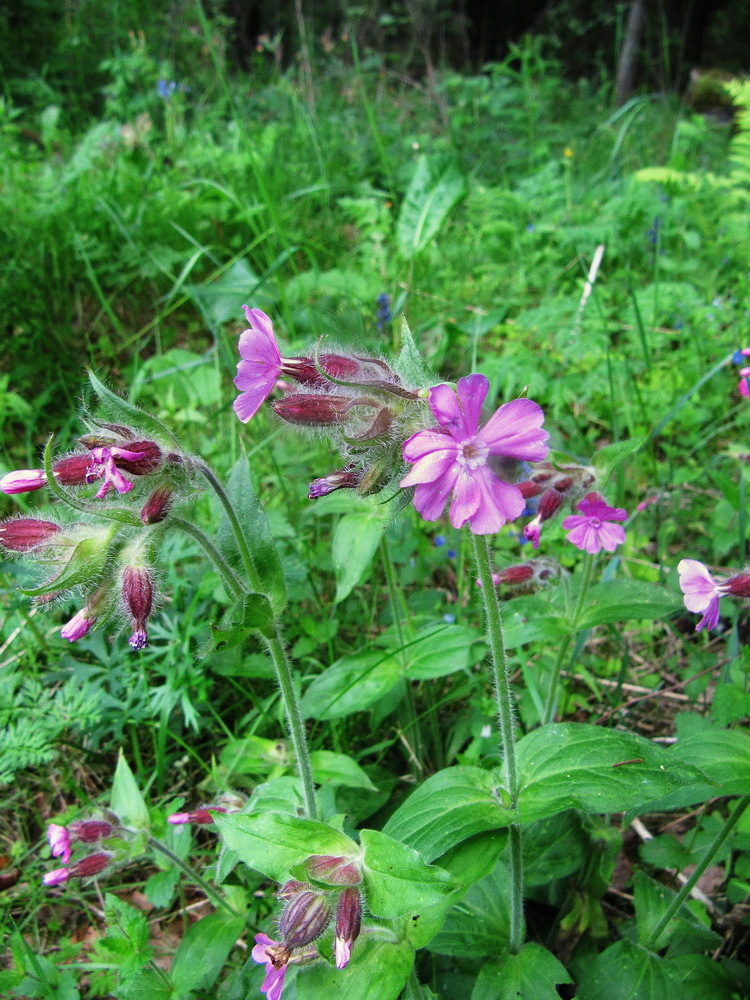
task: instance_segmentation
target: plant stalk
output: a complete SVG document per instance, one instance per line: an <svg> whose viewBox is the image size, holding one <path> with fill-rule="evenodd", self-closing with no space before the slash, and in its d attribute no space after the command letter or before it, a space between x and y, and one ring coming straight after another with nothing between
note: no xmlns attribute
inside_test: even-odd
<svg viewBox="0 0 750 1000"><path fill-rule="evenodd" d="M501 611L496 589L492 580L491 556L488 538L471 534L486 616L486 627L490 647L494 686L497 703L501 748L507 774L511 809L517 810L519 789L519 778L515 747L515 732L510 671L504 640ZM523 896L523 874L520 826L515 823L510 825L509 854L511 884L509 949L512 955L520 951L524 937Z"/></svg>
<svg viewBox="0 0 750 1000"><path fill-rule="evenodd" d="M164 855L190 879L193 883L197 885L219 906L235 917L240 915L205 879L190 867L186 862L173 852L166 845L152 837L148 837L148 842L150 846Z"/></svg>

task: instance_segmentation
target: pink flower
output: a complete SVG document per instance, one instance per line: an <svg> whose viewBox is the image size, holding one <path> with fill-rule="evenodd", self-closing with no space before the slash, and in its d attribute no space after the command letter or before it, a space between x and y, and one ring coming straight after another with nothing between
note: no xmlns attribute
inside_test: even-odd
<svg viewBox="0 0 750 1000"><path fill-rule="evenodd" d="M480 430L479 425L480 411L489 387L489 381L482 375L474 374L459 380L456 392L447 383L431 388L429 392L430 407L440 427L416 432L403 445L404 458L415 466L400 482L401 487L416 486L414 499L415 507L425 520L434 521L439 518L451 493L450 520L456 529L467 523L475 534L495 533L507 522L520 516L525 506L525 501L519 488L497 477L489 465L489 456L498 456L532 462L544 459L548 451L546 443L549 434L541 428L544 417L541 407L528 399L519 399L503 404Z"/></svg>
<svg viewBox="0 0 750 1000"><path fill-rule="evenodd" d="M746 398L750 396L750 385L748 381L748 376L750 376L750 367L744 367L740 369L740 375L741 377L738 384L738 389L741 395Z"/></svg>
<svg viewBox="0 0 750 1000"><path fill-rule="evenodd" d="M361 927L361 918L362 904L360 890L353 887L344 889L339 898L337 906L334 947L335 962L337 969L344 969L349 962L353 943L359 935Z"/></svg>
<svg viewBox="0 0 750 1000"><path fill-rule="evenodd" d="M259 964L265 964L265 977L261 986L261 992L267 994L267 1000L281 1000L285 976L287 968L288 955L284 956L284 948L265 934L260 933L255 936L256 943L251 952L252 959Z"/></svg>
<svg viewBox="0 0 750 1000"><path fill-rule="evenodd" d="M578 503L577 508L582 514L568 516L562 523L562 527L568 531L568 541L583 551L594 555L603 549L609 552L614 551L616 547L624 542L625 537L624 528L618 524L612 524L608 522L626 520L628 515L624 509L610 507L599 494L593 492L588 494Z"/></svg>
<svg viewBox="0 0 750 1000"><path fill-rule="evenodd" d="M114 486L118 493L124 494L130 491L133 485L117 467L115 460L119 458L129 461L137 461L145 457L145 453L141 451L131 451L117 447L112 448L99 447L92 449L91 458L91 464L87 470L86 481L90 483L96 479L103 478L104 482L95 495L98 500L105 497L111 486Z"/></svg>
<svg viewBox="0 0 750 1000"><path fill-rule="evenodd" d="M715 579L705 565L696 560L684 559L678 563L679 585L683 593L685 607L692 612L702 614L702 617L696 626L696 632L706 627L710 630L717 625L719 617L719 599L730 591L727 583L721 584Z"/></svg>
<svg viewBox="0 0 750 1000"><path fill-rule="evenodd" d="M87 634L91 626L92 621L88 607L85 607L78 611L70 621L61 628L61 637L73 642L79 639Z"/></svg>
<svg viewBox="0 0 750 1000"><path fill-rule="evenodd" d="M61 857L65 866L69 863L71 855L71 843L69 834L66 827L55 824L49 824L47 831L47 837L51 850L52 857Z"/></svg>
<svg viewBox="0 0 750 1000"><path fill-rule="evenodd" d="M71 873L69 868L63 867L49 872L44 875L42 880L44 885L51 886L55 886L66 882L69 878Z"/></svg>
<svg viewBox="0 0 750 1000"><path fill-rule="evenodd" d="M250 328L242 333L239 340L239 351L241 359L237 366L237 375L233 381L240 394L234 401L234 410L240 420L244 423L248 422L271 393L282 370L282 360L275 337L271 320L265 313L258 309L251 309L243 305Z"/></svg>
<svg viewBox="0 0 750 1000"><path fill-rule="evenodd" d="M5 475L0 481L0 491L8 495L19 494L36 490L45 486L47 482L43 469L35 469L31 470L25 469L23 470L16 470Z"/></svg>
<svg viewBox="0 0 750 1000"><path fill-rule="evenodd" d="M214 822L212 812L225 813L227 809L217 806L211 806L206 808L202 808L191 812L184 812L172 814L167 818L168 823L175 825L181 825L191 823L195 823L201 825L208 825Z"/></svg>

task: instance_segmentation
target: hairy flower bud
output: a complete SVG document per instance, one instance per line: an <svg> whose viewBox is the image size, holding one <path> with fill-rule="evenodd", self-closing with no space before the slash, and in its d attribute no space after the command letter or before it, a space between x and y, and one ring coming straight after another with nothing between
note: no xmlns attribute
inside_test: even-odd
<svg viewBox="0 0 750 1000"><path fill-rule="evenodd" d="M112 824L104 820L80 820L69 823L67 829L73 839L86 843L91 843L109 837L113 832L114 828Z"/></svg>
<svg viewBox="0 0 750 1000"><path fill-rule="evenodd" d="M116 465L133 475L139 476L149 474L155 471L163 464L163 455L160 447L152 440L136 440L128 442L127 449L115 447L110 449ZM139 458L132 455L140 453Z"/></svg>
<svg viewBox="0 0 750 1000"><path fill-rule="evenodd" d="M305 946L316 940L325 930L331 920L331 909L327 893L309 890L300 892L291 900L282 913L279 926L284 946L291 949Z"/></svg>
<svg viewBox="0 0 750 1000"><path fill-rule="evenodd" d="M497 573L498 578L501 583L511 586L516 586L527 582L533 578L534 574L534 570L533 566L528 564L519 564L507 567Z"/></svg>
<svg viewBox="0 0 750 1000"><path fill-rule="evenodd" d="M362 476L362 469L347 468L315 480L309 485L308 499L314 499L325 496L336 490L344 488L356 488L360 483Z"/></svg>
<svg viewBox="0 0 750 1000"><path fill-rule="evenodd" d="M330 386L330 382L318 369L313 359L302 357L281 358L281 374L295 379L299 383L315 387L325 387ZM334 379L345 381L354 379L360 371L361 365L356 359L342 355L328 353L319 355L318 360L318 366Z"/></svg>
<svg viewBox="0 0 750 1000"><path fill-rule="evenodd" d="M100 873L111 863L112 855L101 852L84 857L70 867L70 875L73 877L89 877Z"/></svg>
<svg viewBox="0 0 750 1000"><path fill-rule="evenodd" d="M347 888L340 894L337 906L336 915L334 950L336 965L337 969L344 969L349 962L353 943L359 935L361 926L362 901L359 889L353 888Z"/></svg>
<svg viewBox="0 0 750 1000"><path fill-rule="evenodd" d="M174 503L174 490L170 487L165 485L156 488L152 493L144 505L141 511L140 516L142 523L147 526L161 523L170 513Z"/></svg>
<svg viewBox="0 0 750 1000"><path fill-rule="evenodd" d="M307 426L325 426L343 422L353 402L349 397L338 395L324 395L300 393L285 396L283 399L275 401L271 405L277 415L289 423Z"/></svg>
<svg viewBox="0 0 750 1000"><path fill-rule="evenodd" d="M538 516L541 524L550 518L559 510L563 503L564 499L562 494L555 488L548 488L542 495L539 501L538 510Z"/></svg>
<svg viewBox="0 0 750 1000"><path fill-rule="evenodd" d="M45 486L47 482L43 469L36 469L30 470L26 469L24 470L16 470L5 475L0 481L0 491L8 495L19 494L36 490Z"/></svg>
<svg viewBox="0 0 750 1000"><path fill-rule="evenodd" d="M750 574L739 574L726 581L724 585L726 593L731 595L745 598L750 597Z"/></svg>
<svg viewBox="0 0 750 1000"><path fill-rule="evenodd" d="M87 606L77 612L72 619L62 626L60 634L62 638L69 640L71 643L85 636L88 632L95 619L91 611Z"/></svg>
<svg viewBox="0 0 750 1000"><path fill-rule="evenodd" d="M200 825L211 825L214 821L212 812L224 813L228 810L217 806L212 806L188 812L184 812L172 814L167 818L167 822L173 825L182 825L190 823L194 823Z"/></svg>
<svg viewBox="0 0 750 1000"><path fill-rule="evenodd" d="M18 518L0 522L0 546L9 552L27 552L54 540L55 536L60 534L60 527L52 522L34 518Z"/></svg>
<svg viewBox="0 0 750 1000"><path fill-rule="evenodd" d="M350 858L343 856L329 856L313 855L306 859L303 866L312 881L335 887L343 886L347 887L358 885L362 882L362 875L358 865Z"/></svg>
<svg viewBox="0 0 750 1000"><path fill-rule="evenodd" d="M132 616L133 632L129 640L130 646L136 650L140 650L148 646L148 637L146 627L146 622L151 612L153 603L153 585L151 572L146 566L138 565L129 565L124 568L122 580L122 595L126 606Z"/></svg>
<svg viewBox="0 0 750 1000"><path fill-rule="evenodd" d="M52 469L56 479L62 486L79 486L87 483L92 463L91 453L81 453L67 456L52 463Z"/></svg>

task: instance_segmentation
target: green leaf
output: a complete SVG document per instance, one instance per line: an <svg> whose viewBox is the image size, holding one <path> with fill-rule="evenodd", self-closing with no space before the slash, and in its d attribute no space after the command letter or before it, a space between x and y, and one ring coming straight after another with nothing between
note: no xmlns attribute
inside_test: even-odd
<svg viewBox="0 0 750 1000"><path fill-rule="evenodd" d="M658 585L632 580L617 579L591 587L586 600L586 610L579 625L581 629L589 628L600 624L613 623L633 619L663 619L675 613L683 604L678 596Z"/></svg>
<svg viewBox="0 0 750 1000"><path fill-rule="evenodd" d="M638 945L627 941L619 941L601 953L585 971L578 988L577 1000L683 1000L675 982L669 974L662 959Z"/></svg>
<svg viewBox="0 0 750 1000"><path fill-rule="evenodd" d="M455 887L449 874L441 868L427 865L416 851L378 831L362 830L359 838L364 851L363 864L364 887L368 908L376 917L391 919L435 905ZM310 853L336 853L331 851Z"/></svg>
<svg viewBox="0 0 750 1000"><path fill-rule="evenodd" d="M546 600L538 597L523 597L514 599L503 606L503 622L506 650L515 649L529 642L540 640L553 644L570 632L570 625L568 620L560 615Z"/></svg>
<svg viewBox="0 0 750 1000"><path fill-rule="evenodd" d="M543 726L521 739L517 746L520 781L519 816L522 821L540 819L570 808L596 813L618 812L633 809L641 810L655 800L686 785L704 785L705 779L700 771L681 762L669 751L635 735L594 726L573 723Z"/></svg>
<svg viewBox="0 0 750 1000"><path fill-rule="evenodd" d="M304 717L325 720L339 718L368 708L383 698L403 678L403 668L397 655L375 650L341 658L313 680L301 699L301 711Z"/></svg>
<svg viewBox="0 0 750 1000"><path fill-rule="evenodd" d="M226 484L226 492L237 516L261 587L270 602L275 614L280 614L287 602L286 587L281 562L263 509L254 491L250 474L249 459L243 455L235 465ZM223 514L218 536L222 552L229 557L235 566L241 565L237 542L226 515Z"/></svg>
<svg viewBox="0 0 750 1000"><path fill-rule="evenodd" d="M499 780L495 773L474 767L453 767L441 771L427 779L392 815L384 827L384 832L416 849L430 862L462 841L480 832L501 828L513 822L513 812L503 806L497 795Z"/></svg>
<svg viewBox="0 0 750 1000"><path fill-rule="evenodd" d="M378 791L367 774L359 764L349 755L322 750L310 752L310 760L316 784L337 787L364 788L370 791Z"/></svg>
<svg viewBox="0 0 750 1000"><path fill-rule="evenodd" d="M323 823L282 813L262 812L263 813L215 815L215 821L223 841L249 867L280 883L289 880L291 868L306 860L310 855L359 856L359 847L344 834Z"/></svg>
<svg viewBox="0 0 750 1000"><path fill-rule="evenodd" d="M118 984L118 1000L174 1000L173 988L169 976L163 971L153 968L143 968L132 979Z"/></svg>
<svg viewBox="0 0 750 1000"><path fill-rule="evenodd" d="M538 944L530 942L524 945L518 954L492 959L481 968L470 1000L551 1000L559 1000L560 994L557 989L558 984L570 984L572 980L565 968L548 950Z"/></svg>
<svg viewBox="0 0 750 1000"><path fill-rule="evenodd" d="M87 372L90 384L98 398L102 410L110 422L126 425L138 431L140 435L152 435L156 438L169 443L180 452L181 450L179 443L172 433L160 420L112 392L97 377L90 368Z"/></svg>
<svg viewBox="0 0 750 1000"><path fill-rule="evenodd" d="M665 885L652 879L641 871L636 871L634 878L634 900L638 940L640 944L645 945L661 919L676 897L676 893ZM702 924L688 906L683 904L656 941L655 950L661 950L678 935L684 945L686 938L690 943L690 950L696 952L715 947L721 943L721 936Z"/></svg>
<svg viewBox="0 0 750 1000"><path fill-rule="evenodd" d="M705 798L732 795L750 795L750 734L743 730L726 730L706 728L683 738L678 727L678 739L671 749L671 754L675 759L698 768L703 772L712 784Z"/></svg>
<svg viewBox="0 0 750 1000"><path fill-rule="evenodd" d="M507 947L509 931L510 903L510 877L506 862L502 857L492 872L472 887L459 904L450 911L443 927L429 944L429 951L443 955L450 955L465 958L472 958L496 955Z"/></svg>
<svg viewBox="0 0 750 1000"><path fill-rule="evenodd" d="M670 976L678 983L680 1000L735 1000L739 996L746 997L750 991L750 972L745 965L735 962L720 962L706 956L693 953L668 958L663 961Z"/></svg>
<svg viewBox="0 0 750 1000"><path fill-rule="evenodd" d="M38 596L63 591L79 586L90 586L98 579L106 564L111 542L118 529L114 523L106 529L96 529L93 535L82 538L77 544L61 573L36 588L28 589L19 588L27 596Z"/></svg>
<svg viewBox="0 0 750 1000"><path fill-rule="evenodd" d="M252 632L258 631L266 637L271 639L275 634L275 621L273 609L267 597L259 593L251 593L243 596L224 614L219 625L209 622L211 637L205 654L235 647L242 644Z"/></svg>
<svg viewBox="0 0 750 1000"><path fill-rule="evenodd" d="M331 966L316 966L304 972L303 989L298 995L307 1000L397 1000L402 991L411 971L414 960L414 952L409 943L379 940L377 936L362 935L354 944L351 961L344 970L338 970Z"/></svg>
<svg viewBox="0 0 750 1000"><path fill-rule="evenodd" d="M547 885L556 879L564 878L583 866L584 862L592 856L588 838L584 835L578 811L568 811L533 823L524 827L522 838L524 883L529 887Z"/></svg>
<svg viewBox="0 0 750 1000"><path fill-rule="evenodd" d="M401 350L394 367L396 371L407 386L424 387L435 385L439 380L437 376L426 364L419 351L406 319L402 313L399 328L400 334Z"/></svg>
<svg viewBox="0 0 750 1000"><path fill-rule="evenodd" d="M623 462L625 458L637 452L642 445L645 439L641 437L631 438L631 439L604 446L595 453L593 461L597 472L597 480L602 488L606 485L613 471Z"/></svg>
<svg viewBox="0 0 750 1000"><path fill-rule="evenodd" d="M332 556L337 588L333 602L340 603L364 577L369 568L390 517L389 513L383 505L373 504L370 510L349 513L340 518L334 529L332 544Z"/></svg>
<svg viewBox="0 0 750 1000"><path fill-rule="evenodd" d="M149 818L148 809L135 778L126 761L121 749L113 781L110 804L111 809L120 819L122 825L142 829L149 829Z"/></svg>
<svg viewBox="0 0 750 1000"><path fill-rule="evenodd" d="M400 210L396 228L396 238L399 252L406 260L410 260L423 250L442 227L452 209L466 194L467 186L456 157L451 155L436 154L420 157Z"/></svg>
<svg viewBox="0 0 750 1000"><path fill-rule="evenodd" d="M446 676L461 670L466 670L484 658L486 651L482 644L482 635L475 629L466 626L454 625L430 625L419 631L414 640L408 643L400 654L405 661L408 677L414 680L429 679Z"/></svg>
<svg viewBox="0 0 750 1000"><path fill-rule="evenodd" d="M174 958L170 973L175 989L184 994L192 990L208 989L213 985L245 926L245 916L234 917L223 911L214 911L190 926L180 943Z"/></svg>

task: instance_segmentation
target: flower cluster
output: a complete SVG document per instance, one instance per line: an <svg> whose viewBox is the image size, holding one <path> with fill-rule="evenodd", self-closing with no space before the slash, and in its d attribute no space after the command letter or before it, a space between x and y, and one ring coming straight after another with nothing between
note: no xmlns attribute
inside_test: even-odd
<svg viewBox="0 0 750 1000"><path fill-rule="evenodd" d="M703 615L696 625L696 632L706 628L710 631L719 623L719 603L721 598L728 595L750 599L750 573L737 574L722 581L717 580L702 562L690 559L683 559L678 563L679 584L687 610Z"/></svg>
<svg viewBox="0 0 750 1000"><path fill-rule="evenodd" d="M154 557L181 492L185 492L189 469L186 459L154 440L141 437L134 429L118 424L93 422L92 431L78 440L85 449L51 460L56 492L69 500L79 519L73 522L38 517L14 517L0 522L0 549L8 554L24 556L46 568L47 577L31 594L46 604L73 593L83 593L85 602L61 630L62 637L72 642L84 637L93 626L118 618L131 622L130 646L137 651L148 645L147 622L157 599ZM0 480L0 490L7 494L25 493L49 485L45 469L26 469L9 473ZM119 504L124 496L137 504L135 512Z"/></svg>
<svg viewBox="0 0 750 1000"><path fill-rule="evenodd" d="M52 856L62 860L63 867L55 869L45 874L42 881L46 886L55 886L65 882L72 878L85 878L99 874L109 867L115 854L100 849L94 853L85 855L71 864L73 845L79 842L83 844L99 844L116 833L116 827L107 820L80 820L64 826L49 823L47 834Z"/></svg>
<svg viewBox="0 0 750 1000"><path fill-rule="evenodd" d="M290 880L276 894L285 904L279 923L279 940L275 940L262 933L256 935L252 956L253 960L265 966L265 976L261 989L269 1000L277 1000L281 997L286 973L290 965L309 963L319 958L317 948L311 947L326 931L335 915L334 944L333 948L336 967L341 970L348 965L353 945L360 933L362 915L361 872L355 861L344 857L324 856L311 856L304 864L311 882Z"/></svg>

